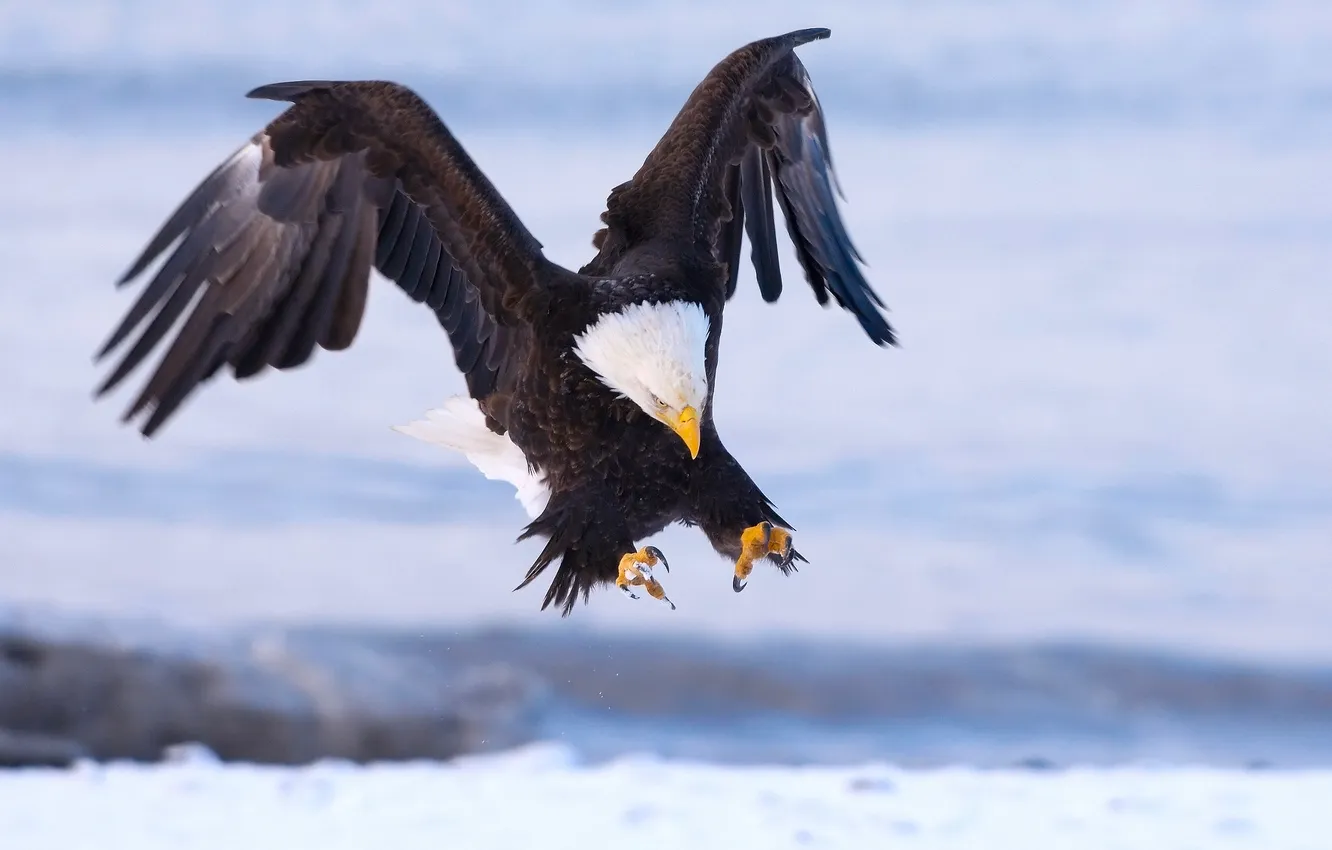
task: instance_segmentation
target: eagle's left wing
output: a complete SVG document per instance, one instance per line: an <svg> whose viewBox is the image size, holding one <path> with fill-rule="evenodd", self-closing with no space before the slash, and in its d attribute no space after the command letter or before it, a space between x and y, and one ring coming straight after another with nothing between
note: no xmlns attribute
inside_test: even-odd
<svg viewBox="0 0 1332 850"><path fill-rule="evenodd" d="M724 58L697 87L633 179L612 191L604 218L610 231L618 229L614 242L629 245L657 240L683 247L703 242L712 246L717 260L729 265L725 296L729 298L735 291L743 231L748 231L757 279L765 301L776 301L782 289L776 242L774 192L806 278L820 304L831 298L855 315L865 332L877 344L896 344L894 333L881 311L883 303L860 272L860 258L838 213L835 196L840 193L833 171L823 115L804 66L793 52L798 45L830 36L827 29L808 29L750 43Z"/></svg>

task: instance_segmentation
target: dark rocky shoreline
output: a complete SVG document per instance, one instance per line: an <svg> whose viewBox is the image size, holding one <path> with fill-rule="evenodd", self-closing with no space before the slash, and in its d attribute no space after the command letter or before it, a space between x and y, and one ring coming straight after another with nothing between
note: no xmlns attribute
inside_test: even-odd
<svg viewBox="0 0 1332 850"><path fill-rule="evenodd" d="M165 651L0 633L0 766L67 765L79 759L156 761L176 744L200 742L223 760L296 765L328 757L360 761L440 759L514 746L531 740L543 688L535 676L503 664L480 664L462 669L432 665L405 666L383 659L358 675L344 663L336 673L318 660L291 651L278 641L256 641L248 654L230 652L203 659Z"/></svg>
<svg viewBox="0 0 1332 850"><path fill-rule="evenodd" d="M325 758L369 761L449 758L547 739L568 741L592 758L638 749L706 759L812 761L881 759L915 764L968 763L1045 767L1081 761L1110 762L1157 758L1243 765L1332 764L1332 669L1269 666L1095 647L874 647L794 640L723 643L673 637L612 635L570 630L411 633L349 629L262 629L182 640L134 638L109 630L42 629L0 624L0 766L66 765L80 759L157 761L175 744L198 742L224 760L297 765Z"/></svg>

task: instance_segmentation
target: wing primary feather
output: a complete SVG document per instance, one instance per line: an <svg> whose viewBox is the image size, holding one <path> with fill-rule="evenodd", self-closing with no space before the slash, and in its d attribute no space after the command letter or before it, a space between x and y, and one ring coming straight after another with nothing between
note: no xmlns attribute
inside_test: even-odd
<svg viewBox="0 0 1332 850"><path fill-rule="evenodd" d="M342 164L336 161L302 163L275 170L261 186L256 205L258 211L278 222L313 223L321 212L331 186L343 169L338 167Z"/></svg>
<svg viewBox="0 0 1332 850"><path fill-rule="evenodd" d="M878 308L884 307L882 300L865 279L859 268L861 260L838 213L833 179L821 130L822 122L812 122L809 117L783 116L779 121L778 142L767 155L776 184L776 192L798 259L819 302L826 305L829 292L841 306L853 313L864 331L878 345L896 345L895 333Z"/></svg>
<svg viewBox="0 0 1332 850"><path fill-rule="evenodd" d="M257 316L244 335L231 349L230 361L234 378L247 379L264 371L275 358L274 352L280 352L285 345L290 333L292 320L300 315L300 311L293 308L303 296L294 283L302 268L311 261L312 244L316 236L313 228L286 225L278 239L271 276L267 283L263 299L266 310L265 315Z"/></svg>
<svg viewBox="0 0 1332 850"><path fill-rule="evenodd" d="M208 333L191 359L159 398L142 430L145 437L152 437L156 432L180 406L204 378L216 371L220 361L225 359L226 351L224 336L228 330L230 316L223 314L214 317Z"/></svg>
<svg viewBox="0 0 1332 850"><path fill-rule="evenodd" d="M829 287L840 304L849 308L856 314L865 330L880 344L894 340L891 329L873 305L882 303L859 271L857 263L849 246L849 237L836 211L833 193L826 171L818 166L822 161L821 148L813 137L806 136L806 148L810 153L799 166L792 169L792 187L796 195L803 198L813 232L811 236L818 235L810 242L811 252L826 272Z"/></svg>
<svg viewBox="0 0 1332 850"><path fill-rule="evenodd" d="M813 182L820 196L820 207L831 231L831 236L846 253L853 267L858 262L863 264L864 260L855 246L840 216L836 212L836 205L834 179L829 153L824 143L815 135L812 139L815 149L815 155L811 157L816 178Z"/></svg>
<svg viewBox="0 0 1332 850"><path fill-rule="evenodd" d="M252 181L257 175L261 152L257 136L239 148L209 174L173 212L128 269L117 281L117 286L123 286L141 273L173 242L184 232L194 227L205 218L212 207L223 202L241 186ZM237 171L246 167L253 169L248 181Z"/></svg>
<svg viewBox="0 0 1332 850"><path fill-rule="evenodd" d="M751 245L751 256L762 297L766 302L774 302L780 297L782 286L772 196L771 175L763 149L752 146L746 152L742 161L743 174L741 183L745 206L748 212L746 227Z"/></svg>
<svg viewBox="0 0 1332 850"><path fill-rule="evenodd" d="M729 300L734 294L737 288L741 255L745 230L745 210L741 191L742 175L741 166L735 165L730 168L726 193L729 202L731 219L723 224L722 244L723 248L721 259L727 266L727 279L725 297Z"/></svg>
<svg viewBox="0 0 1332 850"><path fill-rule="evenodd" d="M359 216L362 199L361 188L361 172L348 162L340 169L328 201L329 207L321 229L329 229L334 235L329 251L327 265L323 268L315 281L310 305L303 319L297 326L290 344L277 364L278 368L291 368L308 360L319 340L326 335L333 320L335 308L340 296L340 287L347 274L357 235L356 220Z"/></svg>
<svg viewBox="0 0 1332 850"><path fill-rule="evenodd" d="M176 382L179 376L190 368L192 359L213 328L215 319L226 319L218 315L217 308L219 297L216 287L208 287L189 315L151 377L136 398L123 415L123 421L129 421L148 405L163 398Z"/></svg>
<svg viewBox="0 0 1332 850"><path fill-rule="evenodd" d="M254 374L265 364L278 367L287 360L286 352L292 349L300 325L305 319L316 289L324 277L333 243L337 235L336 228L324 224L304 239L305 244L299 264L287 274L294 272L294 279L288 285L279 307L270 319L266 328L252 345L254 359L246 357L246 365L236 365L243 373Z"/></svg>
<svg viewBox="0 0 1332 850"><path fill-rule="evenodd" d="M347 276L342 284L333 319L326 333L318 343L327 350L338 351L348 349L357 335L365 310L367 300L372 257L374 252L375 218L368 210L363 210L358 218L353 254L347 268Z"/></svg>
<svg viewBox="0 0 1332 850"><path fill-rule="evenodd" d="M188 272L191 264L200 262L203 257L211 256L209 245L218 227L217 217L210 217L195 227L176 249L141 293L125 316L95 355L95 360L100 360L117 347L178 284Z"/></svg>
<svg viewBox="0 0 1332 850"><path fill-rule="evenodd" d="M197 294L208 271L205 266L188 276L173 292L135 343L112 372L97 389L95 395L101 397L118 385L127 375L131 373L171 328Z"/></svg>
<svg viewBox="0 0 1332 850"><path fill-rule="evenodd" d="M824 269L813 253L814 247L802 230L797 212L780 177L782 173L779 169L773 168L779 176L776 187L777 200L782 209L787 232L793 244L799 262L819 304L826 306L829 296Z"/></svg>
<svg viewBox="0 0 1332 850"><path fill-rule="evenodd" d="M225 281L230 286L238 272L242 274L242 280L237 285L243 287L251 283L243 275L261 272L270 258L266 256L263 233L256 237L241 223L236 233L215 243L222 245L221 251L211 247L202 258L196 258L171 298L117 369L99 391L99 395L112 387L135 367L168 330L196 290L208 279L215 281L208 291L217 300L225 298L226 288L216 282Z"/></svg>

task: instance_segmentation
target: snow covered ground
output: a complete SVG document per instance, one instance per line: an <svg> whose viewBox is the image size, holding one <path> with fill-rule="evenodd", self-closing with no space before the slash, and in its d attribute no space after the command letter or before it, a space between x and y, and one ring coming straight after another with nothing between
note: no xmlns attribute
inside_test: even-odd
<svg viewBox="0 0 1332 850"><path fill-rule="evenodd" d="M447 765L421 763L359 767L328 762L296 770L217 765L198 757L167 766L86 766L67 772L40 771L0 774L0 837L13 850L274 850L363 848L485 850L627 847L735 850L739 848L911 848L1062 850L1252 848L1256 850L1324 850L1332 822L1332 771L1250 772L1153 767L1057 772L978 771L964 768L909 772L876 764L855 768L734 768L633 757L597 765L581 765L563 748L540 746L509 754L469 759Z"/></svg>

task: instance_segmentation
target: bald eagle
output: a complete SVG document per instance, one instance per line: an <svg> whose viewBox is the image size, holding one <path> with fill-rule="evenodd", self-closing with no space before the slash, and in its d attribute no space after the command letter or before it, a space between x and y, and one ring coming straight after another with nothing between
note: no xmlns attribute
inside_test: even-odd
<svg viewBox="0 0 1332 850"><path fill-rule="evenodd" d="M756 562L766 559L786 574L804 559L792 546L791 527L723 445L714 426L712 406L724 307L736 289L743 235L748 234L759 291L769 303L781 293L773 198L781 209L805 277L821 305L834 298L878 345L897 344L841 221L823 114L795 47L831 35L828 29L805 29L754 42L726 56L700 83L632 179L612 189L593 242L598 254L576 273L555 264L432 109L413 91L392 82L303 81L264 85L248 95L292 104L209 175L167 220L119 282L125 285L175 246L97 355L100 360L148 323L97 391L99 397L119 384L179 322L179 329L122 421L146 414L140 432L151 438L194 390L226 367L238 380L307 363L317 346L334 352L351 346L363 317L371 266L433 312L447 335L468 391L399 431L459 451L487 477L511 483L531 520L520 536L547 540L519 589L559 562L543 601L568 613L595 587L613 582L630 597L668 600L654 567L669 568L661 550L637 542L676 522L699 527L719 553L734 562L733 589L743 589Z"/></svg>

